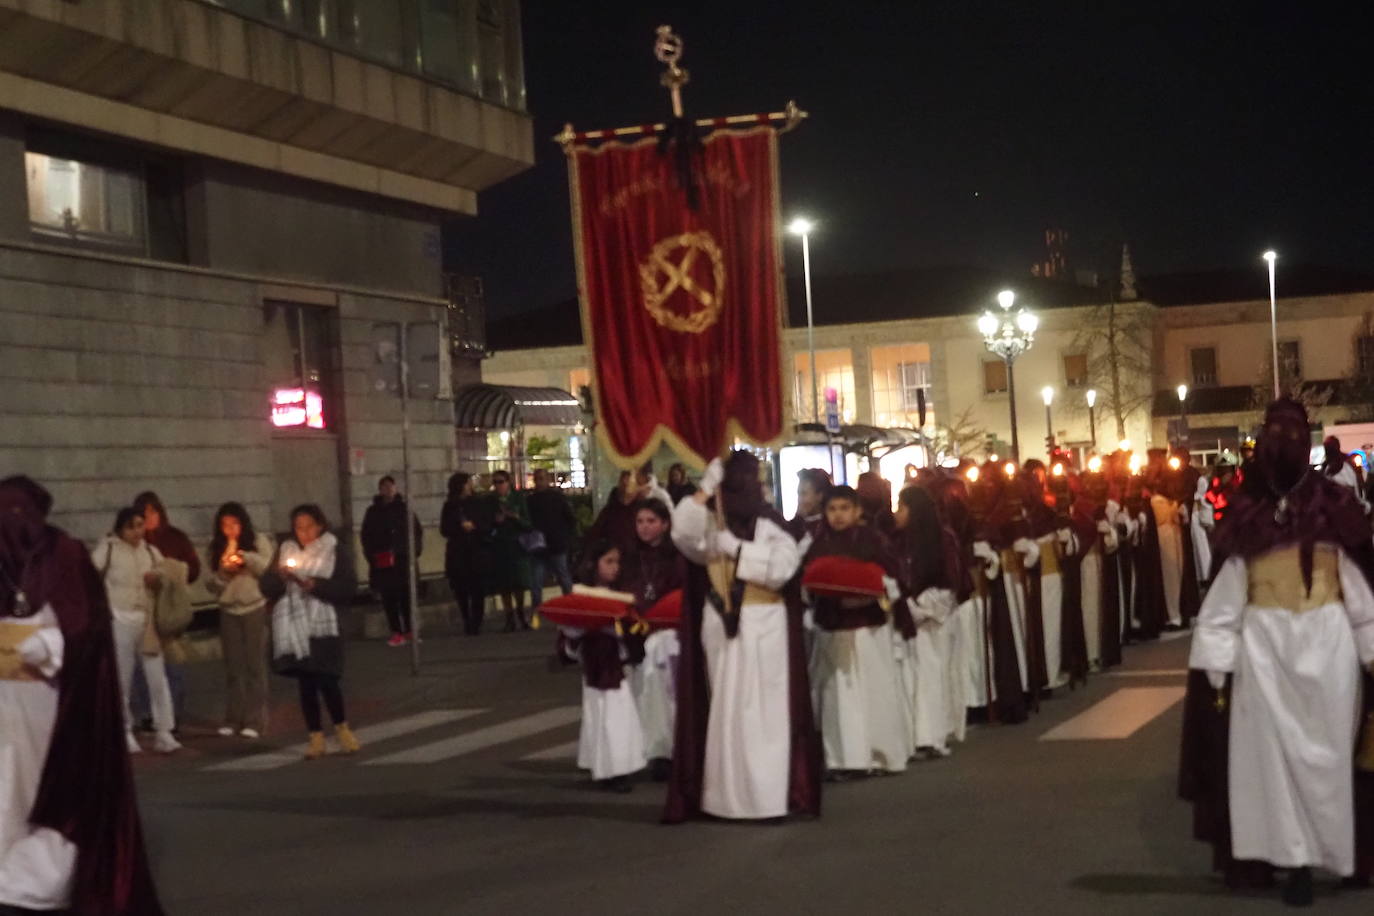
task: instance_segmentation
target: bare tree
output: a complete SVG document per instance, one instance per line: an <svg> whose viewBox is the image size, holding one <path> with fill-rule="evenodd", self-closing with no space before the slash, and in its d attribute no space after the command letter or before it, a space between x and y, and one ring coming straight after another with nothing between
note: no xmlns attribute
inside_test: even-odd
<svg viewBox="0 0 1374 916"><path fill-rule="evenodd" d="M1374 312L1365 312L1352 337L1351 345L1352 349L1350 368L1343 381L1342 402L1354 408L1352 419L1365 418L1374 419Z"/></svg>
<svg viewBox="0 0 1374 916"><path fill-rule="evenodd" d="M1152 307L1136 302L1119 302L1114 299L1093 308L1074 337L1073 346L1087 358L1087 387L1097 389L1099 409L1104 417L1111 417L1115 422L1117 440L1126 438L1127 422L1140 411L1148 408L1152 401L1154 319Z"/></svg>
<svg viewBox="0 0 1374 916"><path fill-rule="evenodd" d="M981 448L991 436L990 431L974 420L974 406L969 406L947 423L937 423L929 444L931 449L937 454L954 455L966 455Z"/></svg>

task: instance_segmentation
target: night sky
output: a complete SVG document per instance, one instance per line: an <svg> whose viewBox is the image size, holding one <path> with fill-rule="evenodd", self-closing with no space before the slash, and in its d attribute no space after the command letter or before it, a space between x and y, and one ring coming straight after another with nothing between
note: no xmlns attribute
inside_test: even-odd
<svg viewBox="0 0 1374 916"><path fill-rule="evenodd" d="M535 117L536 167L480 195L480 217L455 223L446 235L447 266L483 277L493 318L571 299L575 291L564 158L550 138L567 120L583 130L659 121L669 112L652 47L654 27L669 22L686 41L687 114L702 117L779 110L789 98L811 113L810 121L781 140L783 216L804 212L822 223L812 241L814 270L834 275L908 267L975 265L1022 274L1043 255L1043 229L1067 229L1071 267L1112 269L1121 241L1129 242L1138 275L1253 264L1264 247L1276 247L1287 262L1360 269L1374 266L1374 75L1357 4L1050 2L763 3L525 0L523 16L529 108ZM800 272L800 253L789 245L788 272Z"/></svg>

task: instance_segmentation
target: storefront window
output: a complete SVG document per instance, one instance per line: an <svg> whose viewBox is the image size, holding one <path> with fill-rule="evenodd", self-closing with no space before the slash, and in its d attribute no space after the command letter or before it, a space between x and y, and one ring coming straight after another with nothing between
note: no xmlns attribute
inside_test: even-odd
<svg viewBox="0 0 1374 916"><path fill-rule="evenodd" d="M872 382L874 422L877 426L915 428L920 425L919 406L920 392L924 392L927 406L927 424L932 423L930 348L926 343L892 345L872 348L870 352Z"/></svg>

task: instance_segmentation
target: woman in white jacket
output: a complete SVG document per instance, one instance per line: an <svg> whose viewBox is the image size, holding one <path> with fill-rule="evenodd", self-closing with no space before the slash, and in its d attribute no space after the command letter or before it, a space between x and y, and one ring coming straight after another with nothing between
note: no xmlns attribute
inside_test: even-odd
<svg viewBox="0 0 1374 916"><path fill-rule="evenodd" d="M142 667L148 685L155 731L154 749L161 753L171 753L182 747L172 734L175 724L171 693L159 640L153 624L154 593L162 581L156 568L163 558L160 552L144 540L144 521L141 513L127 506L117 514L112 533L98 543L92 553L92 561L101 574L113 616L113 633L122 694L124 698L127 747L132 754L142 750L134 736L128 704L129 692L136 664Z"/></svg>

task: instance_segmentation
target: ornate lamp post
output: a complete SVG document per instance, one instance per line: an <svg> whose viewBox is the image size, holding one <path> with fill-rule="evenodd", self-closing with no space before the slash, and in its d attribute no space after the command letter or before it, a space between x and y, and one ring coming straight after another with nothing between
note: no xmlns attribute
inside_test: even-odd
<svg viewBox="0 0 1374 916"><path fill-rule="evenodd" d="M1089 413L1090 433L1091 448L1095 453L1097 448L1095 425L1095 405L1097 394L1096 389L1088 389L1085 395Z"/></svg>
<svg viewBox="0 0 1374 916"><path fill-rule="evenodd" d="M1011 431L1012 460L1019 464L1019 442L1016 413L1016 394L1014 380L1014 360L1030 349L1038 323L1036 316L1024 309L1012 309L1016 296L1010 289L998 293L997 300L1002 312L985 311L978 321L977 325L988 350L1003 359L1007 373Z"/></svg>

